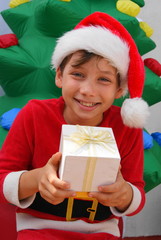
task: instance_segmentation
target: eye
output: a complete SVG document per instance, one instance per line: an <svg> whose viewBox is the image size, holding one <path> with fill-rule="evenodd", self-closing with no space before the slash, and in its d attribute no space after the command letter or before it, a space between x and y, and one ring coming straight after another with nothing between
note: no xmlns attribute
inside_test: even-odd
<svg viewBox="0 0 161 240"><path fill-rule="evenodd" d="M108 78L101 77L100 79L99 77L99 81L106 83L110 83L112 81Z"/></svg>
<svg viewBox="0 0 161 240"><path fill-rule="evenodd" d="M83 78L85 76L80 72L74 72L70 75L72 75L78 78Z"/></svg>

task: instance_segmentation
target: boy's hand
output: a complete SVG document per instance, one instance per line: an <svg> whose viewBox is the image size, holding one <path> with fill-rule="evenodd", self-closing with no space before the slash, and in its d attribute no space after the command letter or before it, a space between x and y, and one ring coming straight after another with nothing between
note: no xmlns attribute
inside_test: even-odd
<svg viewBox="0 0 161 240"><path fill-rule="evenodd" d="M131 186L124 180L120 170L119 171L117 177L116 182L112 184L98 187L98 192L93 192L89 193L89 196L92 197L96 198L100 203L106 206L116 207L118 211L123 212L128 208L132 200L133 196L133 191Z"/></svg>
<svg viewBox="0 0 161 240"><path fill-rule="evenodd" d="M46 165L42 168L41 169L39 173L38 186L39 191L41 196L47 201L50 203L55 205L60 203L64 201L64 199L70 197L75 196L75 193L76 192L68 190L70 189L70 184L59 179L57 175L59 164L61 157L61 153L58 152L51 157Z"/></svg>

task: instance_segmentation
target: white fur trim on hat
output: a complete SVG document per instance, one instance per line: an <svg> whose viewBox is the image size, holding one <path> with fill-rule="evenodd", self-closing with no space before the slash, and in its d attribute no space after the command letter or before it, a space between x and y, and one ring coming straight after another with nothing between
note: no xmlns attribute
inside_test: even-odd
<svg viewBox="0 0 161 240"><path fill-rule="evenodd" d="M125 99L121 108L121 113L122 119L124 124L130 127L137 128L143 128L145 125L147 118L149 115L149 108L147 103L141 98L133 98L131 99Z"/></svg>
<svg viewBox="0 0 161 240"><path fill-rule="evenodd" d="M79 50L85 50L96 54L108 59L113 66L117 68L117 69L120 74L122 84L125 89L125 87L129 63L129 48L126 42L106 28L98 26L87 26L89 27L84 27L77 29L72 30L66 33L58 39L52 58L52 62L53 68L57 69L65 57Z"/></svg>

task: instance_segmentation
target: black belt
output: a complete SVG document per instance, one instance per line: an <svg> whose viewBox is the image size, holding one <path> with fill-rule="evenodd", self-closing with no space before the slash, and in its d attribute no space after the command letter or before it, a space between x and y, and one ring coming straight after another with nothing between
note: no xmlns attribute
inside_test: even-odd
<svg viewBox="0 0 161 240"><path fill-rule="evenodd" d="M107 207L99 203L95 204L94 199L85 200L79 199L73 199L73 201L70 197L69 199L65 199L62 203L55 205L53 205L49 203L42 198L39 193L37 193L36 198L32 204L29 208L45 213L54 215L55 216L62 217L69 221L70 220L83 219L83 218L91 220L90 215L91 217L91 213L94 216L92 220L95 221L102 221L108 219L112 214L109 207ZM68 201L72 201L72 210L70 214L70 219L68 215L68 219L67 217L67 209L69 208L70 202Z"/></svg>

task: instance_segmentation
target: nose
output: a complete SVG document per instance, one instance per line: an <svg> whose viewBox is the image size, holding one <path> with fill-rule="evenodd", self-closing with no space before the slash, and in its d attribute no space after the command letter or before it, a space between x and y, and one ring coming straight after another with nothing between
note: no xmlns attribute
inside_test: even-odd
<svg viewBox="0 0 161 240"><path fill-rule="evenodd" d="M82 95L91 96L95 96L96 92L96 87L94 82L90 80L87 80L87 79L83 82L82 83L80 88L80 92Z"/></svg>

